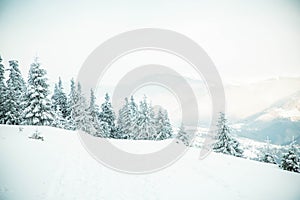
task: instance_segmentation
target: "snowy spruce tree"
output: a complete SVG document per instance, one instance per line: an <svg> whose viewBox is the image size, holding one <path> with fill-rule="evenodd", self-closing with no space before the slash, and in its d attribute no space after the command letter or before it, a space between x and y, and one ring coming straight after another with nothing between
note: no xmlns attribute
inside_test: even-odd
<svg viewBox="0 0 300 200"><path fill-rule="evenodd" d="M76 96L76 88L74 79L72 78L70 82L70 91L69 95L67 99L66 116L67 123L66 125L66 129L69 130L76 130L76 126L75 121L72 116L72 111L75 106L75 102L77 97Z"/></svg>
<svg viewBox="0 0 300 200"><path fill-rule="evenodd" d="M234 156L241 157L243 153L243 151L240 147L240 146L239 142L230 135L230 129L228 125L227 124L227 119L225 118L225 114L221 112L219 118L217 126L218 128L217 133L216 142L213 146L213 150L216 152L220 152L226 154L232 155Z"/></svg>
<svg viewBox="0 0 300 200"><path fill-rule="evenodd" d="M146 95L143 100L140 103L139 116L137 122L138 130L136 134L134 139L146 139L144 140L150 139L154 139L156 135L154 113L153 109L151 105L147 103L146 99Z"/></svg>
<svg viewBox="0 0 300 200"><path fill-rule="evenodd" d="M52 125L53 126L59 128L65 129L69 126L67 126L67 121L63 116L62 111L59 105L58 104L55 108L54 113L54 119Z"/></svg>
<svg viewBox="0 0 300 200"><path fill-rule="evenodd" d="M9 75L9 79L7 81L7 89L5 95L5 103L4 101L5 107L4 112L6 113L3 121L4 121L5 124L17 125L21 123L22 119L21 115L24 108L24 96L26 89L25 83L19 69L18 61L14 60L10 60L9 63L10 68L8 69L10 73Z"/></svg>
<svg viewBox="0 0 300 200"><path fill-rule="evenodd" d="M52 106L53 110L58 110L62 113L63 118L66 118L67 116L67 99L66 95L63 90L62 82L60 77L59 76L59 80L58 84L55 84L54 92L52 98L51 97L52 102ZM61 107L58 109L57 108L57 107Z"/></svg>
<svg viewBox="0 0 300 200"><path fill-rule="evenodd" d="M89 108L86 101L85 96L82 94L81 85L79 82L77 88L74 98L74 104L71 111L71 119L74 120L75 125L77 130L85 131L85 132L93 134L95 130L94 129L91 114L90 116Z"/></svg>
<svg viewBox="0 0 300 200"><path fill-rule="evenodd" d="M294 139L289 146L288 151L287 153L283 155L283 156L280 167L285 170L292 171L292 172L296 172L300 173L300 163L299 152L295 144L295 143Z"/></svg>
<svg viewBox="0 0 300 200"><path fill-rule="evenodd" d="M125 98L125 105L119 110L119 114L117 122L117 129L118 133L117 138L121 138L128 139L130 138L130 131L132 126L131 121L131 113L128 98Z"/></svg>
<svg viewBox="0 0 300 200"><path fill-rule="evenodd" d="M104 129L102 133L102 136L105 137L109 137L116 138L118 137L115 124L115 114L114 112L111 104L109 95L106 93L105 97L105 101L101 106L101 110L99 118L100 118L100 126Z"/></svg>
<svg viewBox="0 0 300 200"><path fill-rule="evenodd" d="M119 115L117 123L117 128L119 132L118 136L119 138L128 139L134 139L139 130L137 123L139 115L138 107L137 106L134 100L134 98L132 95L129 101L128 98L125 98L125 103L123 107L119 110Z"/></svg>
<svg viewBox="0 0 300 200"><path fill-rule="evenodd" d="M155 140L161 140L166 139L171 137L172 133L172 128L169 119L168 115L167 110L164 110L160 108L158 112L157 116L155 120L156 130Z"/></svg>
<svg viewBox="0 0 300 200"><path fill-rule="evenodd" d="M266 144L264 149L262 153L261 161L267 163L277 164L276 163L275 158L271 151L270 146L270 141L268 137L267 136Z"/></svg>
<svg viewBox="0 0 300 200"><path fill-rule="evenodd" d="M132 95L129 102L130 118L130 127L128 131L128 138L133 140L138 133L139 129L138 123L139 117L140 112L139 111L138 106L135 101L133 96Z"/></svg>
<svg viewBox="0 0 300 200"><path fill-rule="evenodd" d="M185 129L184 124L181 124L181 125L178 131L176 138L180 141L185 145L187 146L191 146L192 140L192 138L191 134L188 133Z"/></svg>
<svg viewBox="0 0 300 200"><path fill-rule="evenodd" d="M49 85L47 84L46 71L40 67L37 57L31 65L29 72L28 85L28 89L25 96L26 101L24 110L23 115L23 120L22 124L31 125L51 125L54 119L54 113L52 112L50 99L49 101L48 97L49 91Z"/></svg>
<svg viewBox="0 0 300 200"><path fill-rule="evenodd" d="M5 120L6 108L5 104L7 93L6 95L7 89L7 88L5 84L5 78L4 74L5 72L4 65L2 63L2 58L0 54L0 124L5 124Z"/></svg>
<svg viewBox="0 0 300 200"><path fill-rule="evenodd" d="M57 109L58 103L57 104L58 100L58 86L55 82L54 89L54 91L52 97L51 96L52 105L52 109L55 110Z"/></svg>
<svg viewBox="0 0 300 200"><path fill-rule="evenodd" d="M100 112L99 106L96 103L96 98L93 89L91 89L90 92L90 100L89 111L93 126L95 129L95 131L93 135L100 137L101 137L102 130L100 126L99 120ZM101 127L104 129L105 129L105 127Z"/></svg>

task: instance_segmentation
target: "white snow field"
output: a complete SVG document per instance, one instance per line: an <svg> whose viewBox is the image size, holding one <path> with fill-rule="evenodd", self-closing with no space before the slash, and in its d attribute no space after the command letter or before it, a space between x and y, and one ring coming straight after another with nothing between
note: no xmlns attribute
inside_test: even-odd
<svg viewBox="0 0 300 200"><path fill-rule="evenodd" d="M36 127L24 127L24 131L19 131L19 126L0 126L0 200L66 200L127 199L131 200L138 199L206 199L204 200L215 199L271 200L300 200L300 174L290 172L279 169L276 165L268 164L221 154L211 153L205 160L198 160L200 149L192 148L178 161L166 169L155 173L144 175L132 175L120 173L105 167L100 164L90 156L81 144L80 140L75 132L46 127L38 127L45 141L31 139L27 138L35 131ZM160 143L153 141L135 141L117 140L123 147L138 144L147 149Z"/></svg>

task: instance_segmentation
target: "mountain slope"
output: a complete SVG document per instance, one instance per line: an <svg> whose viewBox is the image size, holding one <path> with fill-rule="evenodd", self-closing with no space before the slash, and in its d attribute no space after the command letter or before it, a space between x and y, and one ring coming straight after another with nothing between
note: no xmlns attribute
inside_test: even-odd
<svg viewBox="0 0 300 200"><path fill-rule="evenodd" d="M280 100L268 108L239 122L242 125L239 130L236 130L237 134L242 136L261 141L264 141L268 136L273 144L277 144L284 145L290 143L294 137L296 141L300 144L300 91L287 97Z"/></svg>
<svg viewBox="0 0 300 200"><path fill-rule="evenodd" d="M62 199L168 199L241 199L245 200L249 199L266 199L279 200L283 199L296 200L300 198L300 174L283 171L275 165L261 163L245 159L219 154L212 153L205 160L198 160L199 149L192 148L177 162L171 166L156 173L145 175L131 175L119 173L105 167L94 160L83 148L75 132L46 127L39 127L38 129L44 137L45 141L33 140L28 138L34 131L36 127L26 127L20 132L17 126L0 126L0 199L21 199L25 200ZM140 144L145 149L150 149L158 144L164 145L170 141L157 142L150 141L110 140L115 144L125 148Z"/></svg>

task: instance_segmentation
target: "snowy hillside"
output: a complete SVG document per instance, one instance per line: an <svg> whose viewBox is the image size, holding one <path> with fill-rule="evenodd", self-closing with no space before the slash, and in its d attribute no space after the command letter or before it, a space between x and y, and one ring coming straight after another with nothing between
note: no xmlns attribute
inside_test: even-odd
<svg viewBox="0 0 300 200"><path fill-rule="evenodd" d="M199 149L195 148L190 149L180 160L170 167L156 173L145 175L129 175L116 172L101 165L88 154L82 146L75 132L46 127L38 127L45 141L31 139L27 138L34 132L35 127L24 127L24 131L20 131L18 126L0 126L0 200L7 200L21 199L40 200L98 199L227 199L249 199L296 200L300 199L300 174L290 172L279 169L276 165L261 163L241 158L221 154L211 153L205 160L198 160ZM115 144L122 147L130 148L129 151L135 151L135 148L142 148L151 151L168 143L168 140L160 142L148 141L110 140Z"/></svg>

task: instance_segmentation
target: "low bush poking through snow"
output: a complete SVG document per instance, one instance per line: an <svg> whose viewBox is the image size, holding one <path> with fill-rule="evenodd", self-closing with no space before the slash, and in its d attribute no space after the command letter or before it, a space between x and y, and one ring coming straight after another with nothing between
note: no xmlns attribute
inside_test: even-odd
<svg viewBox="0 0 300 200"><path fill-rule="evenodd" d="M36 129L34 133L30 136L28 137L31 139L35 139L44 141L44 140L43 136L41 136L39 131Z"/></svg>

